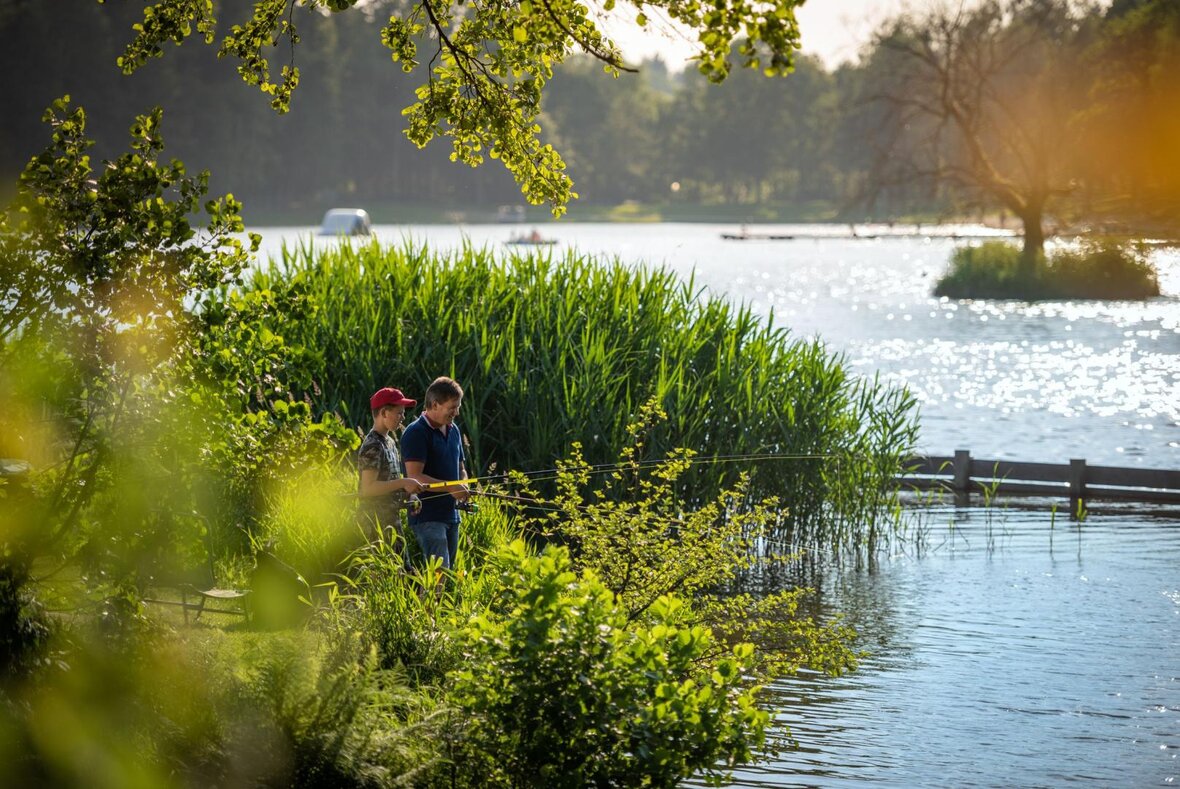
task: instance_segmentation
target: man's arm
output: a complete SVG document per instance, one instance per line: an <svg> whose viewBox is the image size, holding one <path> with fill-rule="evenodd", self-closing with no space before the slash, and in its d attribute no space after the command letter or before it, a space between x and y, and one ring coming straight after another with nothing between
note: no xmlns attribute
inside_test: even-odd
<svg viewBox="0 0 1180 789"><path fill-rule="evenodd" d="M452 481L439 479L424 473L424 461L406 459L405 464L407 476L416 480L424 485L428 485ZM469 491L465 484L458 483L432 488L432 491L451 493L456 499L463 500L469 497ZM461 464L460 468L461 478L466 478L465 469Z"/></svg>

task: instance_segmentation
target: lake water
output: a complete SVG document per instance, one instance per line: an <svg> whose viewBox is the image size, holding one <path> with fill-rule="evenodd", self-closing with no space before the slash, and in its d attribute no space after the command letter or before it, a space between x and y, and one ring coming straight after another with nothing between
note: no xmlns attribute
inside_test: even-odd
<svg viewBox="0 0 1180 789"><path fill-rule="evenodd" d="M741 786L910 787L1169 786L1180 782L1180 520L1159 509L1128 507L1093 514L1081 525L1054 516L1049 501L1019 507L985 510L938 506L915 512L913 527L924 539L868 569L833 570L814 578L823 611L843 611L871 654L858 671L839 678L808 675L782 680L769 689L773 705L799 744L764 765L737 773ZM557 224L542 229L560 242L553 254L569 249L671 268L714 292L750 303L799 336L819 336L861 373L907 385L921 402L921 450L935 455L969 448L976 457L1061 463L1076 457L1101 464L1180 469L1180 250L1154 252L1164 296L1144 303L953 302L928 296L958 240L944 236L990 233L981 227L940 228L934 236L865 239L834 226L757 226L757 232L829 237L788 241L724 241L719 235L737 228L696 224ZM489 226L377 227L381 240L413 238L444 250L469 241L502 249L513 227ZM268 251L311 228L263 231ZM858 234L888 233L890 228L858 228Z"/></svg>
<svg viewBox="0 0 1180 789"><path fill-rule="evenodd" d="M766 764L737 774L741 786L898 787L1156 787L1180 783L1180 520L1146 518L1141 511L1094 516L1080 526L1047 516L1047 507L1029 511L937 510L928 513L930 552L885 558L872 570L831 572L817 581L826 608L843 611L871 654L857 671L839 678L805 675L776 682L769 692L779 720L790 728L799 745Z"/></svg>

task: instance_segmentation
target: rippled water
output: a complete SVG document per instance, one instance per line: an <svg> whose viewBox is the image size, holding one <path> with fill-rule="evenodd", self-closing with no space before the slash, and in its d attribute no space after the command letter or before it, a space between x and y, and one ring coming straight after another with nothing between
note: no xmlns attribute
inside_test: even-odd
<svg viewBox="0 0 1180 789"><path fill-rule="evenodd" d="M827 226L758 226L758 232L831 237L788 241L725 241L720 234L737 230L731 226L695 224L556 224L543 229L561 242L554 252L572 249L637 262L665 265L717 293L752 304L758 311L773 311L778 322L800 336L818 336L847 357L855 370L908 386L921 403L922 429L919 450L936 455L969 448L976 457L1063 463L1075 457L1101 464L1180 468L1180 249L1155 252L1164 297L1146 302L960 302L936 299L928 295L955 245L969 242L944 235L991 232L973 227L939 228L944 237L850 238L846 228ZM464 240L506 251L512 225L376 227L377 237L391 242L410 236L440 249L456 249ZM311 228L262 229L268 253ZM905 228L861 228L860 234L902 232Z"/></svg>
<svg viewBox="0 0 1180 789"><path fill-rule="evenodd" d="M762 767L738 773L739 786L957 786L1031 787L1079 784L1108 787L1174 785L1180 778L1180 521L1147 519L1141 512L1098 516L1081 525L1050 521L1045 511L994 513L949 509L929 513L931 553L884 558L874 570L846 570L817 579L826 609L844 611L871 654L858 671L839 678L807 675L780 681L770 691L779 721L789 727L798 744Z"/></svg>

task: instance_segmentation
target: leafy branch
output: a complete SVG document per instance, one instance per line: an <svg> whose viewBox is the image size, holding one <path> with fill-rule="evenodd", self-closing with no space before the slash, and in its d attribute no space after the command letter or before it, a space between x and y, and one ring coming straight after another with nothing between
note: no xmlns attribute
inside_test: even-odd
<svg viewBox="0 0 1180 789"><path fill-rule="evenodd" d="M416 100L402 112L407 118L406 136L421 148L439 136L451 139L451 160L477 167L486 157L500 160L514 177L529 203L548 204L556 217L564 213L569 200L577 198L560 153L541 141L539 118L543 93L557 66L578 49L601 61L610 75L631 71L615 44L601 32L586 5L576 0L416 0L396 7L380 31L380 39L406 73L426 66L425 83L416 90ZM647 26L647 11L658 11L698 32L698 67L711 81L720 82L730 73L735 45L740 67L762 69L769 77L790 73L800 38L794 11L800 0L722 0L707 4L697 0L632 1L635 25ZM256 0L250 19L230 27L219 46L219 57L234 57L242 79L268 95L276 112L287 113L301 76L293 57L299 38L292 18L296 4L323 14L354 10L360 4L368 14L374 6L353 0ZM218 25L212 0L157 0L148 4L118 65L129 74L163 53L163 42L181 43L195 30L211 45ZM292 55L277 77L271 74L268 52L286 40ZM424 65L416 58L420 40L427 35L438 41L434 56ZM601 10L616 13L615 0L607 0Z"/></svg>

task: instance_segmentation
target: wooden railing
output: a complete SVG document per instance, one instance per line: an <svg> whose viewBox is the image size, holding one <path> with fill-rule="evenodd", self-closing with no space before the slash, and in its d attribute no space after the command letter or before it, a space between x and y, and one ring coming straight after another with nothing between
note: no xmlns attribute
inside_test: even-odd
<svg viewBox="0 0 1180 789"><path fill-rule="evenodd" d="M940 488L964 495L975 493L1001 493L1005 495L1068 497L1073 508L1078 501L1101 500L1165 503L1180 503L1180 471L1088 465L1084 459L1073 459L1067 464L1055 464L976 459L971 457L969 450L957 450L952 457L916 456L907 464L908 472L895 481L900 487L924 490Z"/></svg>

